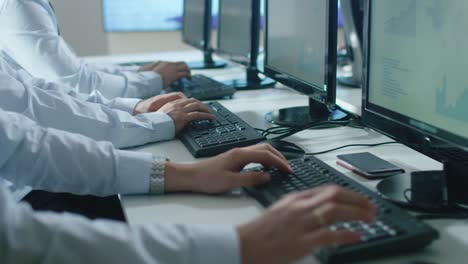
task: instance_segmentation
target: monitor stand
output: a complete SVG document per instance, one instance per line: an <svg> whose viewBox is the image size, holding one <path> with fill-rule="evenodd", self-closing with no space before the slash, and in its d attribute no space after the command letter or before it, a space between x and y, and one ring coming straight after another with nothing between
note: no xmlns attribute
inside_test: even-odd
<svg viewBox="0 0 468 264"><path fill-rule="evenodd" d="M194 70L209 69L219 69L227 67L227 63L223 61L216 61L213 59L212 52L210 51L208 52L204 52L204 60L202 61L187 62L188 65L190 69Z"/></svg>
<svg viewBox="0 0 468 264"><path fill-rule="evenodd" d="M223 83L238 90L252 90L268 88L272 87L277 83L274 80L266 77L262 78L259 77L259 72L256 67L248 67L246 71L246 78L244 79L237 79L233 80L223 81Z"/></svg>
<svg viewBox="0 0 468 264"><path fill-rule="evenodd" d="M354 76L337 76L337 83L344 86L355 88L359 88L361 87L361 83L360 82L355 80Z"/></svg>
<svg viewBox="0 0 468 264"><path fill-rule="evenodd" d="M355 65L352 61L351 63L352 68L353 67L350 74L348 73L344 74L342 73L338 73L336 79L338 84L344 86L354 88L360 88L362 84L362 82L360 78L359 79L355 78L356 75L357 77L360 73L354 70ZM343 67L346 66L345 64Z"/></svg>
<svg viewBox="0 0 468 264"><path fill-rule="evenodd" d="M459 211L457 205L468 205L468 163L448 162L444 164L444 170L440 171L422 171L398 175L385 179L378 184L377 189L385 198L395 203L408 208L429 213L450 213Z"/></svg>
<svg viewBox="0 0 468 264"><path fill-rule="evenodd" d="M326 105L318 102L310 98L308 107L298 107L281 109L270 113L266 114L265 119L269 122L275 125L283 126L302 127L317 123L317 122L334 121L346 120L349 116L348 114L338 109L334 110L329 109Z"/></svg>

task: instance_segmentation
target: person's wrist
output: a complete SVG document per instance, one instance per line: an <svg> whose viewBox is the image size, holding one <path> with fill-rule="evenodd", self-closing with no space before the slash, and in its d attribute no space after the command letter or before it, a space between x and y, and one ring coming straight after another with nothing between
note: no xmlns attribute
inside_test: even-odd
<svg viewBox="0 0 468 264"><path fill-rule="evenodd" d="M142 101L138 102L135 106L134 111L133 109L133 114L134 116L144 113L142 109L142 105L144 101Z"/></svg>
<svg viewBox="0 0 468 264"><path fill-rule="evenodd" d="M255 263L253 262L252 261L252 253L250 250L256 248L255 246L252 248L249 241L249 237L256 232L254 231L256 230L252 230L251 225L253 224L249 223L246 223L248 224L243 224L236 227L237 234L238 234L240 249L241 258L241 262L242 264L246 264Z"/></svg>
<svg viewBox="0 0 468 264"><path fill-rule="evenodd" d="M169 193L170 192L197 192L196 183L196 172L197 172L195 164L179 164L168 162L166 165L166 172L165 170L166 175L165 180L166 178L165 192Z"/></svg>

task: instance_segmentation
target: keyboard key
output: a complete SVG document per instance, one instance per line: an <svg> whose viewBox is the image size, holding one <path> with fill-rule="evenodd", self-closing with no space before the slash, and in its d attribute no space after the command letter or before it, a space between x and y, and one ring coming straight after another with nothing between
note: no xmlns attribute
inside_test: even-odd
<svg viewBox="0 0 468 264"><path fill-rule="evenodd" d="M244 122L238 117L218 103L211 103L207 105L215 116L215 120L210 120L194 121L181 137L182 141L192 153L195 157L212 156L226 151L234 147L252 145L264 140L264 137L257 131Z"/></svg>

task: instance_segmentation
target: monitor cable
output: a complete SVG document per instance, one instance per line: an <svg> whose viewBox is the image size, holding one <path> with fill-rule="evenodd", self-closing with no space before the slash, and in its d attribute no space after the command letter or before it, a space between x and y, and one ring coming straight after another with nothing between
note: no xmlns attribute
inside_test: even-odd
<svg viewBox="0 0 468 264"><path fill-rule="evenodd" d="M307 130L311 130L328 129L340 127L350 127L360 129L366 129L359 120L351 119L344 121L322 121L309 124L305 126L277 126L266 129L255 129L259 132L265 137L271 140L280 140L294 135L300 132ZM274 136L273 138L269 138L270 136Z"/></svg>
<svg viewBox="0 0 468 264"><path fill-rule="evenodd" d="M347 148L356 147L376 147L380 146L396 144L400 144L399 142L393 141L389 141L391 142L387 142L372 144L352 144L346 145L331 149L323 151L311 153L306 153L306 155L311 156L319 155L324 154L335 151Z"/></svg>

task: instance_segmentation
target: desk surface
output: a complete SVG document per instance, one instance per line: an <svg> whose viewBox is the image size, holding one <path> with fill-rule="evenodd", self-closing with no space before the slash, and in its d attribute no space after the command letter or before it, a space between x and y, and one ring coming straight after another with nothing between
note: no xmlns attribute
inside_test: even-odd
<svg viewBox="0 0 468 264"><path fill-rule="evenodd" d="M225 196L210 196L187 194L169 195L162 197L140 196L122 196L122 203L129 222L133 224L161 222L193 224L229 224L234 225L243 223L256 217L262 213L264 208L253 199L239 191ZM428 222L440 231L441 235L440 239L424 250L408 255L376 260L363 263L466 263L468 244L468 221L436 220ZM264 120L264 115L269 112L281 108L308 105L308 98L288 88L279 85L275 88L262 90L238 92L232 100L222 100L221 103L255 128L266 128L270 125ZM389 145L373 148L351 148L318 156L324 161L353 179L370 188L375 189L376 182L367 180L343 169L336 165L336 155L364 151L369 151L394 163L404 168L408 171L441 169L441 164L402 145ZM388 138L374 131L349 128L337 128L324 130L305 131L286 139L297 144L309 152L315 152L353 143L376 143L390 141ZM91 62L118 63L131 61L166 60L174 61L179 60L187 61L201 59L201 53L193 51L179 52L85 58ZM192 162L196 161L179 140L166 142L135 148L136 151L148 152L158 155L165 155L177 162ZM360 114L361 100L361 89L338 87L337 104L354 113ZM226 69L193 72L205 74L219 80L223 80L237 77L244 72L237 67L231 66ZM313 258L308 258L300 263L317 263Z"/></svg>

